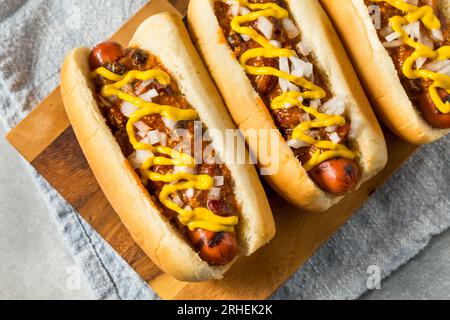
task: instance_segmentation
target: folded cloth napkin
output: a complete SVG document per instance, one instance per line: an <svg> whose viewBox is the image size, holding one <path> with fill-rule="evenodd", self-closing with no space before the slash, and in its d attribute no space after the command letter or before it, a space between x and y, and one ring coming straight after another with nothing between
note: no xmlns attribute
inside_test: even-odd
<svg viewBox="0 0 450 320"><path fill-rule="evenodd" d="M448 191L450 187L450 173L447 168L450 157L450 139L446 138L432 145L425 146L406 163L399 172L371 197L367 204L358 212L280 289L273 295L272 299L355 299L368 289L367 283L378 269L381 277L385 277L420 251L429 241L432 235L440 233L450 226L450 203ZM60 67L64 56L70 49L81 45L90 46L107 38L125 21L147 1L141 0L128 1L110 0L91 1L85 0L9 0L0 3L0 113L2 121L6 128L11 128L19 121L58 84ZM68 247L78 265L84 272L91 286L93 294L99 299L159 299L147 285L114 251L34 170L29 168L42 193Z"/></svg>

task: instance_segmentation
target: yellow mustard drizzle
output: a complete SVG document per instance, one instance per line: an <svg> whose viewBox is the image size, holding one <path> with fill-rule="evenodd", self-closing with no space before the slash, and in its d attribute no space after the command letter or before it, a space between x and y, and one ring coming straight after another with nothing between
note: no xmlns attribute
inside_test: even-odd
<svg viewBox="0 0 450 320"><path fill-rule="evenodd" d="M196 120L199 114L193 109L182 109L145 101L137 97L127 94L120 89L135 79L144 81L154 79L163 85L167 85L171 82L169 75L161 70L152 70L142 71L132 70L123 75L118 75L100 66L93 73L115 82L103 87L101 91L102 96L107 97L116 96L140 108L130 115L126 128L130 142L135 150L147 150L153 153L163 154L171 157L153 156L149 157L143 164L140 169L144 179L167 183L163 188L159 196L160 202L169 209L177 212L179 221L193 231L198 228L216 232L234 232L234 227L238 222L238 216L223 217L216 215L206 208L196 208L189 210L182 208L170 199L171 195L178 191L193 188L204 191L213 189L214 181L211 176L204 174L197 175L184 172L178 172L164 175L150 170L155 165L170 166L180 166L194 168L196 164L195 159L188 155L163 146L154 146L144 142L139 142L135 135L134 124L146 116L154 114L158 114L176 121L185 120Z"/></svg>
<svg viewBox="0 0 450 320"><path fill-rule="evenodd" d="M399 34L402 41L411 47L415 49L414 53L406 59L401 70L408 79L416 79L420 78L434 80L429 89L429 93L431 98L435 105L441 113L450 113L450 103L442 101L437 89L440 88L445 90L450 94L450 77L446 75L423 69L414 69L413 67L417 59L425 57L432 60L444 60L450 58L450 46L444 46L436 50L418 42L414 41L402 27L403 26L420 20L428 30L437 30L441 29L441 23L434 13L433 8L427 5L419 7L410 4L399 0L372 0L376 2L386 1L385 2L407 14L404 17L400 16L395 16L389 19L393 30Z"/></svg>
<svg viewBox="0 0 450 320"><path fill-rule="evenodd" d="M272 109L281 109L288 105L295 105L314 117L314 120L303 122L294 129L293 134L293 139L302 140L318 148L309 161L303 164L306 171L309 171L323 162L333 158L340 157L346 158L352 160L356 158L356 153L352 151L342 144L337 144L327 140L317 140L308 135L307 131L313 128L320 128L332 126L343 126L346 122L345 118L337 115L329 115L319 112L313 108L304 106L300 100L311 99L322 99L326 97L326 92L320 87L309 81L303 77L297 77L271 67L254 67L246 64L250 59L260 57L271 58L286 57L288 58L296 55L296 51L284 48L278 48L271 44L269 40L250 27L242 26L242 24L257 20L260 16L282 19L290 17L288 11L274 3L261 3L254 4L244 0L238 0L239 4L247 7L253 11L242 16L237 16L232 19L231 27L236 33L247 35L262 46L258 48L251 49L242 54L239 60L247 73L254 75L270 75L285 79L307 90L303 92L292 91L284 93L274 99L271 104Z"/></svg>

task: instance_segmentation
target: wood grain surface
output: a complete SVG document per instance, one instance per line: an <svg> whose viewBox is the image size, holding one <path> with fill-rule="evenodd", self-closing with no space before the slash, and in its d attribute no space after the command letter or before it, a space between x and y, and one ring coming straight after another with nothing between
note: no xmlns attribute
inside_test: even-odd
<svg viewBox="0 0 450 320"><path fill-rule="evenodd" d="M400 140L388 131L385 131L389 150L389 163L384 171L362 186L360 190L348 196L338 205L323 213L315 214L308 214L284 202L277 194L266 186L266 190L275 216L278 234L272 242L250 257L240 259L227 274L224 280L192 284L180 282L161 272L145 255L136 244L108 202L98 185L85 159L67 119L58 87L16 127L8 134L7 139L80 214L130 265L163 299L266 299L292 275L354 213L382 183L386 181L417 148ZM154 0L145 6L113 36L114 40L126 44L140 23L150 15L163 11L176 11L174 7L164 0ZM188 0L179 0L172 3L184 13Z"/></svg>

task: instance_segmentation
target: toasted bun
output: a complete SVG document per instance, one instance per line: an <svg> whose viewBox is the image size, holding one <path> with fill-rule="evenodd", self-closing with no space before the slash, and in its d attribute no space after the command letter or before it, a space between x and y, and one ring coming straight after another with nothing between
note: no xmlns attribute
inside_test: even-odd
<svg viewBox="0 0 450 320"><path fill-rule="evenodd" d="M220 267L213 267L201 259L184 238L180 237L167 220L159 211L122 152L99 110L93 95L93 87L89 79L89 71L88 57L91 51L85 47L71 52L65 60L62 71L61 93L68 115L79 142L95 176L106 196L135 240L147 255L165 272L182 281L203 281L213 279L221 279L230 266ZM131 47L138 47L148 51L159 58L162 63L169 71L190 104L195 107L207 127L217 129L216 132L224 133L226 129L233 128L232 122L218 94L189 39L188 35L182 23L176 16L167 13L163 13L151 17L140 26L130 44ZM214 146L232 173L236 197L242 208L242 213L237 230L240 246L239 255L249 255L272 239L275 232L274 222L266 196L253 166L230 164L223 142L211 134Z"/></svg>
<svg viewBox="0 0 450 320"><path fill-rule="evenodd" d="M450 132L450 130L435 129L428 124L416 107L412 103L402 85L394 64L387 51L379 40L377 33L363 0L343 0L339 1L327 0L321 0L322 4L338 29L359 74L370 95L379 115L392 131L408 142L419 145L435 141ZM448 15L449 11L449 4L448 0L442 0L441 5L442 12Z"/></svg>
<svg viewBox="0 0 450 320"><path fill-rule="evenodd" d="M268 109L254 89L245 72L229 47L214 13L214 0L192 0L189 6L188 15L190 27L195 42L202 54L216 82L236 123L244 132L254 129L272 129L278 131L279 149L268 152L256 152L261 166L270 167L272 159L276 159L275 153L278 152L279 169L276 174L265 176L271 186L292 204L309 210L318 211L326 210L343 199L324 192L312 181L276 127ZM327 77L333 94L346 96L346 112L352 123L350 138L360 153L359 163L362 173L360 184L372 177L385 166L387 159L386 145L380 128L341 44L328 19L316 0L288 1L292 16L302 33L302 37L313 49L313 54L318 66ZM248 139L250 150L262 150L257 146L270 145L268 137L260 136L259 141Z"/></svg>

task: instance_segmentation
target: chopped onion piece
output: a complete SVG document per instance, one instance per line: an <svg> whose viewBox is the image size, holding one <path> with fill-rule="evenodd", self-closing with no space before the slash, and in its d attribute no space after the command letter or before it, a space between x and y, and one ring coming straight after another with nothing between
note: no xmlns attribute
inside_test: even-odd
<svg viewBox="0 0 450 320"><path fill-rule="evenodd" d="M296 85L290 82L288 82L288 91L295 91L299 92L301 91L299 87Z"/></svg>
<svg viewBox="0 0 450 320"><path fill-rule="evenodd" d="M380 34L383 38L384 37L392 33L393 31L393 30L390 25L387 25L387 26L380 30Z"/></svg>
<svg viewBox="0 0 450 320"><path fill-rule="evenodd" d="M212 200L220 200L221 198L221 188L219 188L215 187L211 189L208 195L208 198Z"/></svg>
<svg viewBox="0 0 450 320"><path fill-rule="evenodd" d="M345 102L343 97L341 96L336 96L328 101L323 105L322 105L320 109L323 113L331 115L343 115L345 111Z"/></svg>
<svg viewBox="0 0 450 320"><path fill-rule="evenodd" d="M193 188L189 188L191 189L187 189L185 192L185 196L190 199L194 197L195 193L195 189Z"/></svg>
<svg viewBox="0 0 450 320"><path fill-rule="evenodd" d="M224 185L224 176L215 176L214 178L213 176L214 182L214 186L216 187L220 187Z"/></svg>
<svg viewBox="0 0 450 320"><path fill-rule="evenodd" d="M161 135L159 131L157 130L152 130L154 131L149 131L147 135L148 140L152 146L153 145L154 145L161 142Z"/></svg>
<svg viewBox="0 0 450 320"><path fill-rule="evenodd" d="M331 133L335 132L337 130L338 126L334 125L335 126L330 126L325 128L326 132Z"/></svg>
<svg viewBox="0 0 450 320"><path fill-rule="evenodd" d="M249 41L251 38L251 37L245 34L241 34L241 38L245 41Z"/></svg>
<svg viewBox="0 0 450 320"><path fill-rule="evenodd" d="M166 147L168 142L168 138L166 133L164 132L160 132L160 142L161 146Z"/></svg>
<svg viewBox="0 0 450 320"><path fill-rule="evenodd" d="M294 22L290 19L288 18L284 18L282 21L282 25L285 30L287 34L289 39L292 39L298 36L299 35L299 31L297 27Z"/></svg>
<svg viewBox="0 0 450 320"><path fill-rule="evenodd" d="M317 109L321 104L321 103L320 99L312 99L310 102L310 107Z"/></svg>
<svg viewBox="0 0 450 320"><path fill-rule="evenodd" d="M401 40L395 40L391 42L384 42L382 43L385 48L393 48L398 47L402 45L403 45L403 41Z"/></svg>
<svg viewBox="0 0 450 320"><path fill-rule="evenodd" d="M173 170L173 172L174 174L182 172L185 173L192 174L192 175L196 174L196 168L194 168L186 166L175 166Z"/></svg>
<svg viewBox="0 0 450 320"><path fill-rule="evenodd" d="M258 28L267 39L269 40L272 38L273 30L273 24L268 18L264 16L260 16L257 21L257 26Z"/></svg>
<svg viewBox="0 0 450 320"><path fill-rule="evenodd" d="M134 125L139 131L144 132L150 131L152 129L149 126L142 121L137 121L139 122L135 122Z"/></svg>
<svg viewBox="0 0 450 320"><path fill-rule="evenodd" d="M431 38L435 41L439 42L444 41L444 38L441 30L439 29L433 29L431 32Z"/></svg>
<svg viewBox="0 0 450 320"><path fill-rule="evenodd" d="M134 112L138 110L138 107L133 104L126 101L124 101L121 106L121 109L120 109L122 113L123 114L127 117L130 117Z"/></svg>
<svg viewBox="0 0 450 320"><path fill-rule="evenodd" d="M303 122L307 122L311 120L309 113L307 113L305 112L301 114L301 116L300 121Z"/></svg>
<svg viewBox="0 0 450 320"><path fill-rule="evenodd" d="M250 13L251 12L248 8L244 6L240 6L239 11L240 15L246 15Z"/></svg>
<svg viewBox="0 0 450 320"><path fill-rule="evenodd" d="M136 169L140 168L142 164L138 163L136 157L136 152L134 152L127 158L130 163L134 169Z"/></svg>
<svg viewBox="0 0 450 320"><path fill-rule="evenodd" d="M404 31L412 38L417 39L419 39L420 35L420 23L421 22L417 21L404 26L403 27Z"/></svg>
<svg viewBox="0 0 450 320"><path fill-rule="evenodd" d="M173 202L180 207L183 207L184 206L184 202L183 201L178 195L179 194L175 194L172 199Z"/></svg>
<svg viewBox="0 0 450 320"><path fill-rule="evenodd" d="M170 130L174 130L177 126L177 121L170 119L171 118L162 117L162 119L166 127L170 129Z"/></svg>
<svg viewBox="0 0 450 320"><path fill-rule="evenodd" d="M394 32L390 34L385 37L385 39L389 42L391 42L397 39L399 39L400 35L399 33L395 32Z"/></svg>
<svg viewBox="0 0 450 320"><path fill-rule="evenodd" d="M425 63L427 60L427 58L425 57L421 57L417 59L415 63L416 64L416 68L418 69L422 68L422 67Z"/></svg>
<svg viewBox="0 0 450 320"><path fill-rule="evenodd" d="M423 44L424 45L430 48L434 49L434 44L433 40L429 37L428 37L426 33L421 32L419 37L418 42Z"/></svg>
<svg viewBox="0 0 450 320"><path fill-rule="evenodd" d="M279 65L280 71L290 74L290 70L289 65L288 58L284 57L280 57L279 60ZM289 87L289 81L285 79L280 77L279 80L279 85L283 92L287 92Z"/></svg>
<svg viewBox="0 0 450 320"><path fill-rule="evenodd" d="M135 93L137 94L135 95L140 95L148 86L154 82L154 79L149 79L141 82L137 88Z"/></svg>
<svg viewBox="0 0 450 320"><path fill-rule="evenodd" d="M436 60L429 63L424 66L423 68L430 71L434 72L438 72L443 69L450 65L450 60L448 59L444 59L446 60Z"/></svg>
<svg viewBox="0 0 450 320"><path fill-rule="evenodd" d="M127 84L121 88L122 91L127 94L135 96L134 90L132 85L131 84Z"/></svg>
<svg viewBox="0 0 450 320"><path fill-rule="evenodd" d="M152 99L158 96L159 95L157 91L154 89L152 89L140 95L139 98L140 98L145 101L150 102L152 102Z"/></svg>
<svg viewBox="0 0 450 320"><path fill-rule="evenodd" d="M312 49L309 43L304 39L303 39L296 45L296 49L297 49L299 53L305 56L308 56L312 51Z"/></svg>
<svg viewBox="0 0 450 320"><path fill-rule="evenodd" d="M225 2L229 5L230 5L229 13L233 16L237 16L239 14L240 6L239 2L237 1L229 1Z"/></svg>
<svg viewBox="0 0 450 320"><path fill-rule="evenodd" d="M339 135L337 135L339 134L335 132L330 135L329 136L330 140L334 143L337 144L339 143L341 139Z"/></svg>
<svg viewBox="0 0 450 320"><path fill-rule="evenodd" d="M189 211L193 211L192 207L188 205L184 207L184 210Z"/></svg>
<svg viewBox="0 0 450 320"><path fill-rule="evenodd" d="M269 41L271 45L277 48L281 48L281 43L279 41L275 40L271 40Z"/></svg>
<svg viewBox="0 0 450 320"><path fill-rule="evenodd" d="M311 63L307 62L306 62L296 57L292 56L288 59L291 61L294 71L297 70L301 70L304 76L309 77L310 77L313 72L313 66Z"/></svg>
<svg viewBox="0 0 450 320"><path fill-rule="evenodd" d="M139 163L139 167L143 165L142 164L150 158L154 156L154 155L151 151L147 150L137 150L135 156L136 154L136 162Z"/></svg>
<svg viewBox="0 0 450 320"><path fill-rule="evenodd" d="M292 148L297 149L304 147L309 146L309 144L302 140L292 139L287 141L288 146Z"/></svg>

